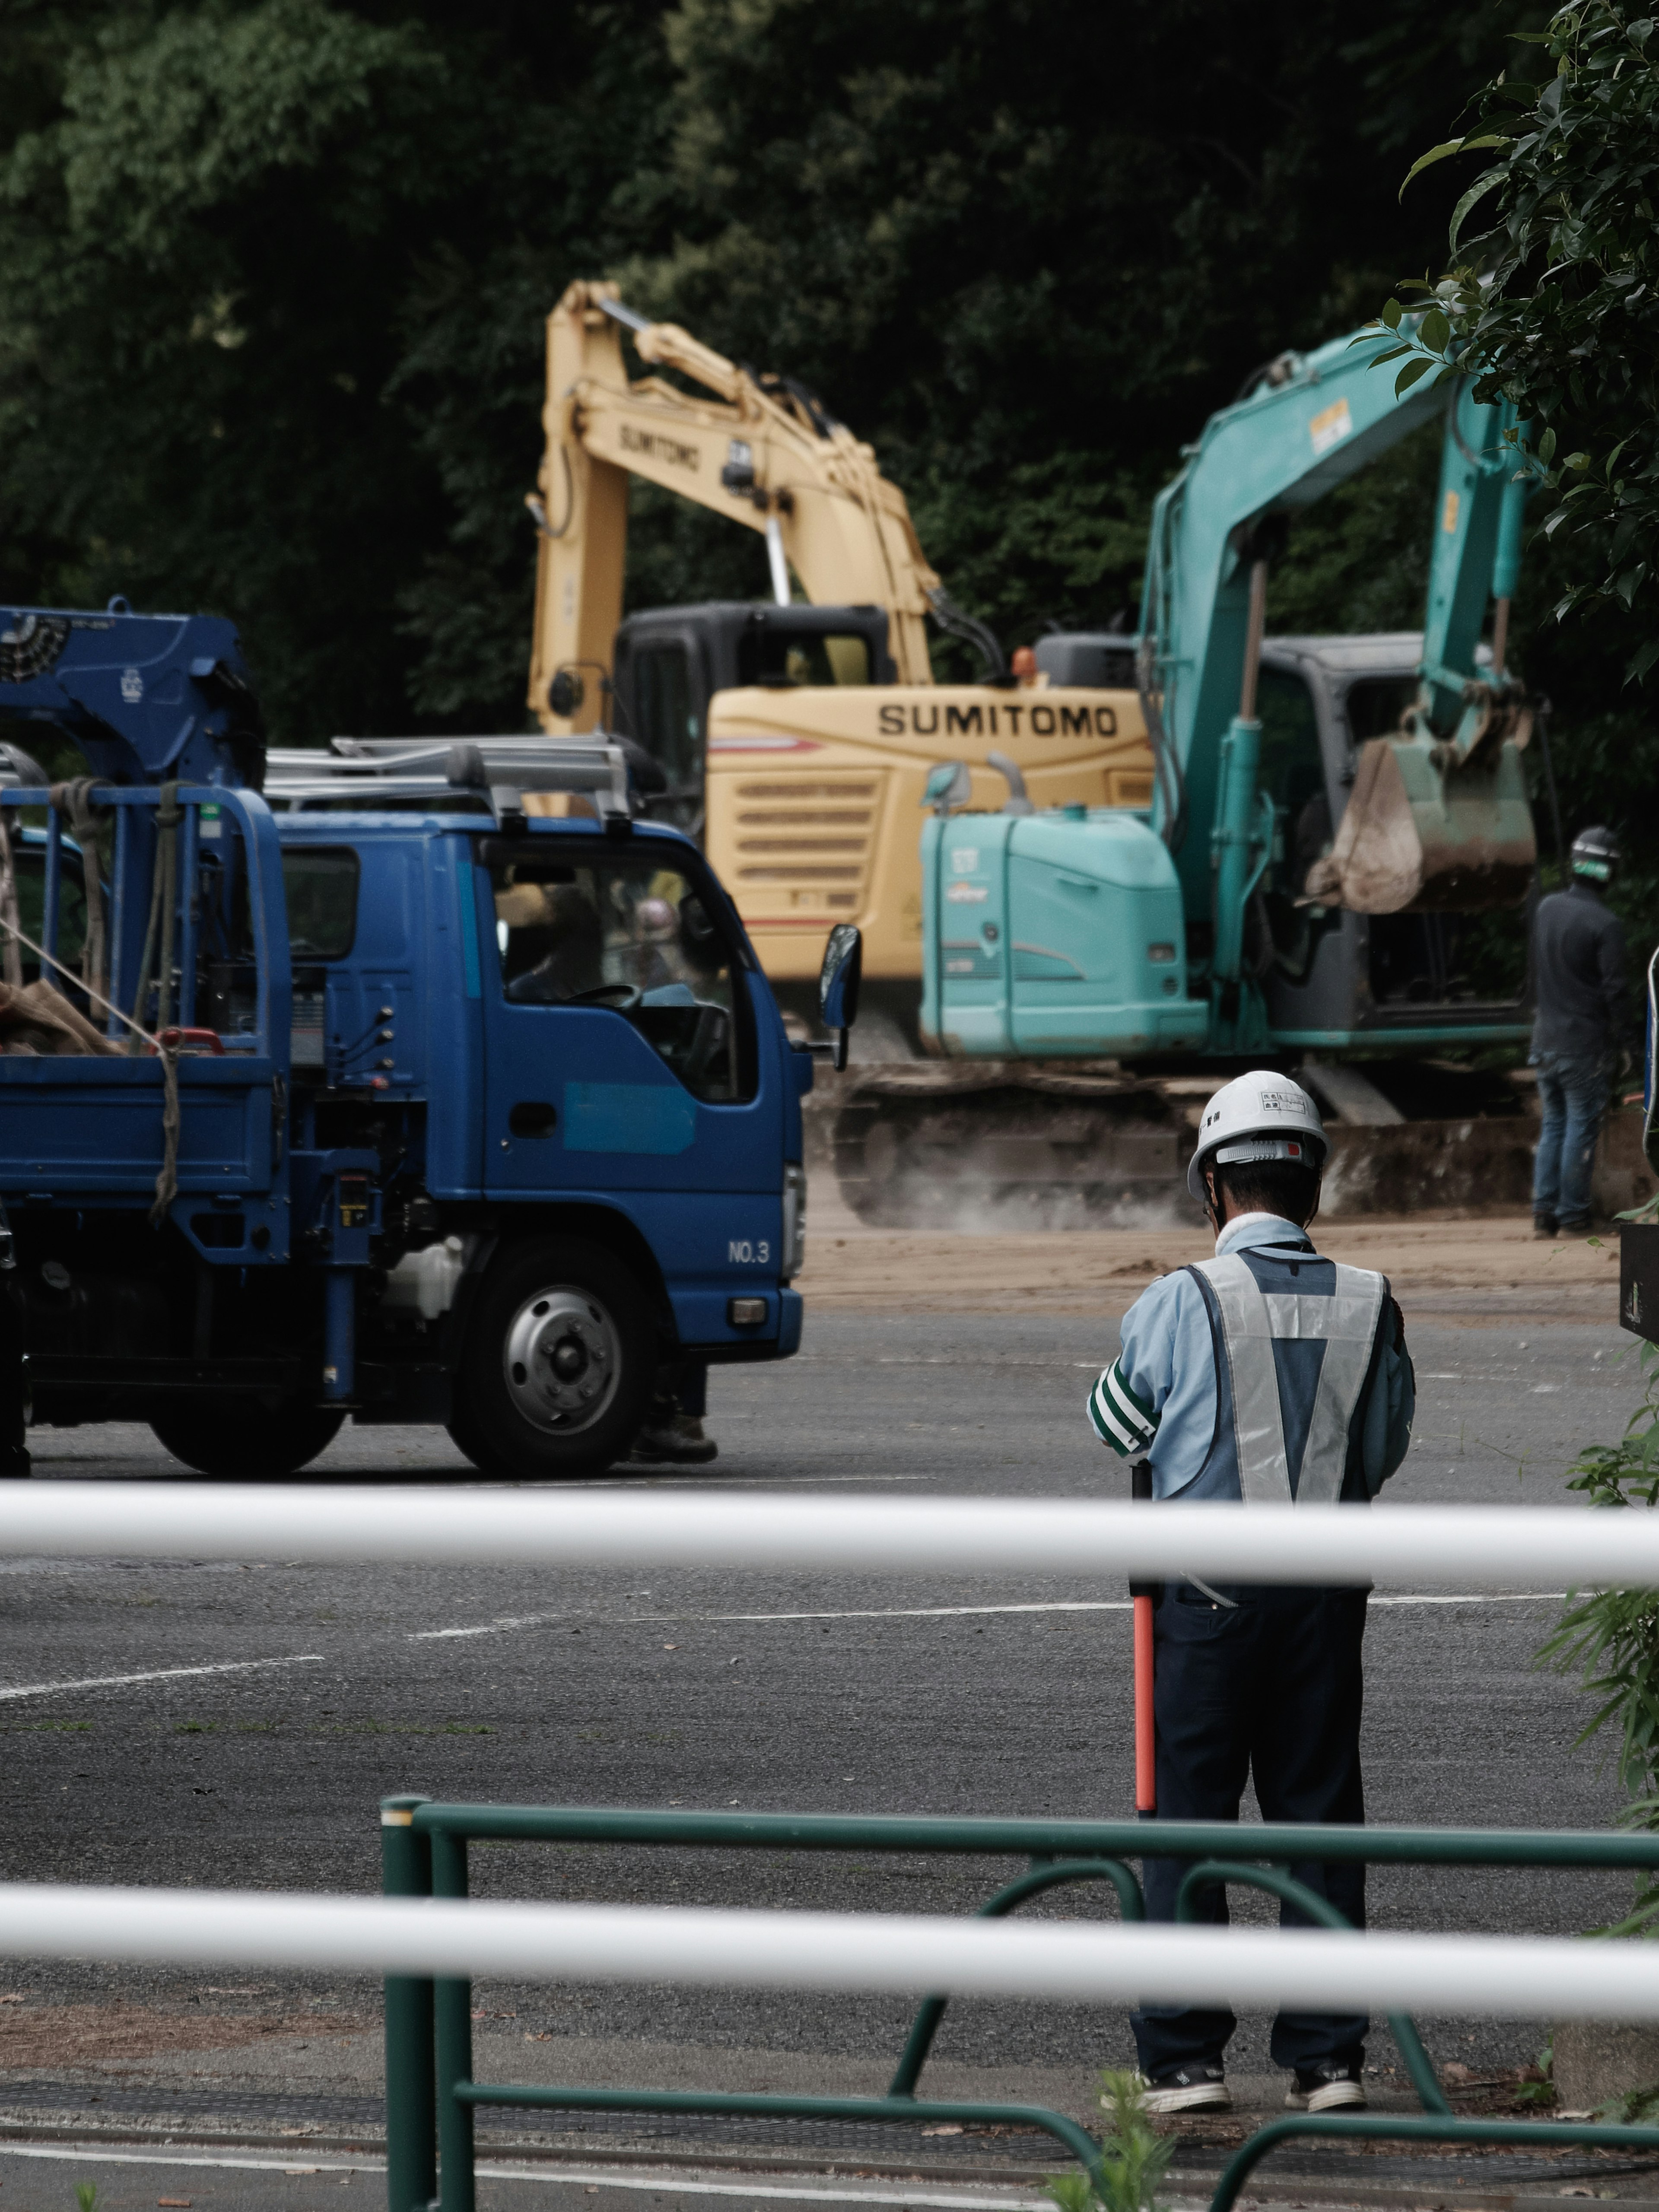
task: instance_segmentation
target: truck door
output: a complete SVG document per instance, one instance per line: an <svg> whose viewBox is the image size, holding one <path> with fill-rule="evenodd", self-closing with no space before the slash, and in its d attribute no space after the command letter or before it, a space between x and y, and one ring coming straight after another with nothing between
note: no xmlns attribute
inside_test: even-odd
<svg viewBox="0 0 1659 2212"><path fill-rule="evenodd" d="M627 842L568 836L483 841L485 865L477 871L486 1042L484 1188L490 1195L543 1196L592 1192L679 1194L660 1234L726 1268L728 1247L748 1246L760 1266L778 1253L783 1121L779 1081L761 1082L757 1022L745 952L727 936L716 896L705 896L702 864L683 844L641 836Z"/></svg>

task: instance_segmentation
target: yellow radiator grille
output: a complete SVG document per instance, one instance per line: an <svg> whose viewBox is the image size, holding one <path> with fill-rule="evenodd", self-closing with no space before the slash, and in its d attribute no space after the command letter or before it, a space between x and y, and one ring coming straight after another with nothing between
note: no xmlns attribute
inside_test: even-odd
<svg viewBox="0 0 1659 2212"><path fill-rule="evenodd" d="M736 883L754 894L744 905L805 913L857 908L866 874L879 800L878 778L746 781L737 787L733 841Z"/></svg>

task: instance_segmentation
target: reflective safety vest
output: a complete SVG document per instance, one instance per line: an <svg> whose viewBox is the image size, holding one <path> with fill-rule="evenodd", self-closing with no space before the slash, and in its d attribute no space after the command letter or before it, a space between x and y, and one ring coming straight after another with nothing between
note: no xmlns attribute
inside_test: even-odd
<svg viewBox="0 0 1659 2212"><path fill-rule="evenodd" d="M1334 1271L1331 1294L1264 1288L1243 1254L1228 1254L1188 1269L1203 1282L1216 1352L1218 1406L1215 1437L1202 1470L1178 1495L1256 1503L1334 1504L1343 1494L1354 1419L1376 1358L1388 1287L1384 1277L1310 1255L1297 1255L1296 1274ZM1255 1254L1270 1281L1285 1279L1285 1261Z"/></svg>

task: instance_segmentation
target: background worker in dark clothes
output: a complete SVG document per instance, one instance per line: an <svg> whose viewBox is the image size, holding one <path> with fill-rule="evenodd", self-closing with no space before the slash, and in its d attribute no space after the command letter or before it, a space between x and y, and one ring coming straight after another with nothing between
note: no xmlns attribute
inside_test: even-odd
<svg viewBox="0 0 1659 2212"><path fill-rule="evenodd" d="M1571 847L1569 886L1540 901L1533 925L1533 970L1536 1002L1530 1061L1536 1068L1541 1124L1534 1164L1533 1209L1534 1234L1546 1237L1590 1230L1592 1212L1591 1183L1600 1127L1618 1056L1632 1039L1632 1023L1625 973L1626 944L1623 926L1604 900L1621 855L1612 833L1599 826L1583 830Z"/></svg>
<svg viewBox="0 0 1659 2212"><path fill-rule="evenodd" d="M1327 1143L1313 1100L1290 1079L1259 1071L1227 1084L1206 1105L1188 1182L1217 1232L1216 1258L1155 1281L1123 1318L1120 1358L1101 1376L1089 1402L1095 1432L1122 1457L1148 1457L1154 1501L1364 1505L1407 1455L1415 1386L1399 1310L1382 1276L1322 1259L1305 1232L1317 1210ZM1207 1584L1191 1576L1161 1589L1154 1615L1157 1817L1236 1820L1248 1778L1267 1821L1364 1822L1359 1747L1364 1590ZM1228 2107L1223 2054L1236 2023L1229 2011L1145 2006L1131 2016L1151 2111L1163 2113ZM1312 2111L1363 2105L1364 2016L1283 2013L1272 2029L1272 2058L1295 2074L1286 2103ZM1364 1926L1364 1867L1311 1863L1291 1871L1358 1927ZM1183 1865L1148 1856L1144 1869L1149 1917L1171 1921ZM1200 1918L1226 1920L1224 1892L1212 1888L1200 1899ZM1280 1924L1307 1925L1304 1915L1285 1905Z"/></svg>

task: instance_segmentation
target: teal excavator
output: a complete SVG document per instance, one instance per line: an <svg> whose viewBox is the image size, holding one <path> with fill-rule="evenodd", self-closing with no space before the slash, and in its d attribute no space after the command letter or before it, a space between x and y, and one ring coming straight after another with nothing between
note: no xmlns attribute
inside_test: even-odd
<svg viewBox="0 0 1659 2212"><path fill-rule="evenodd" d="M1038 667L1054 682L1079 681L1092 656L1133 663L1158 768L1152 808L1034 811L1012 769L1009 802L1000 814L967 812L968 774L946 763L932 777L924 834L924 1046L949 1058L1171 1063L1172 1054L1225 1060L1436 1053L1524 1038L1528 1024L1518 1003L1483 1000L1462 971L1461 939L1472 913L1524 902L1537 856L1524 760L1534 717L1504 663L1527 485L1512 410L1475 404L1472 379L1425 380L1397 395L1393 372L1372 365L1395 338L1379 329L1271 362L1206 427L1154 508L1138 639L1103 635L1051 637L1037 647ZM1446 425L1424 632L1369 637L1264 639L1267 568L1291 517L1438 414Z"/></svg>

